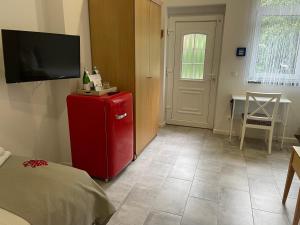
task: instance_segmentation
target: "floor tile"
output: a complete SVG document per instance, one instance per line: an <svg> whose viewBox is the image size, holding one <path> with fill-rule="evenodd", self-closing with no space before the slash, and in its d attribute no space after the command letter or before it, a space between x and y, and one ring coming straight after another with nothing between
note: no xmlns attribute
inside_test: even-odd
<svg viewBox="0 0 300 225"><path fill-rule="evenodd" d="M256 175L260 176L262 175L266 176L270 176L272 175L272 171L271 166L267 161L267 160L249 159L246 162L247 166L247 170L248 174L252 175Z"/></svg>
<svg viewBox="0 0 300 225"><path fill-rule="evenodd" d="M239 175L233 174L229 172L230 173L221 173L220 182L220 184L221 186L233 188L245 191L249 191L249 186L248 179L246 175Z"/></svg>
<svg viewBox="0 0 300 225"><path fill-rule="evenodd" d="M157 176L166 177L168 176L170 171L172 167L170 164L158 162L153 162L145 169L144 174L144 175L148 175Z"/></svg>
<svg viewBox="0 0 300 225"><path fill-rule="evenodd" d="M219 185L214 183L207 183L203 181L194 180L191 188L190 195L192 197L194 197L212 201L217 202L218 202L219 198L220 191L221 189Z"/></svg>
<svg viewBox="0 0 300 225"><path fill-rule="evenodd" d="M165 179L164 177L151 175L144 174L137 179L136 184L137 185L139 186L148 188L156 190L161 188L162 185Z"/></svg>
<svg viewBox="0 0 300 225"><path fill-rule="evenodd" d="M221 172L222 166L220 163L220 162L213 160L203 160L201 158L198 164L197 169L209 171L214 172Z"/></svg>
<svg viewBox="0 0 300 225"><path fill-rule="evenodd" d="M142 205L131 203L133 204L125 204L115 213L110 221L110 223L114 224L131 225L143 225L149 213L150 209L148 207L140 206Z"/></svg>
<svg viewBox="0 0 300 225"><path fill-rule="evenodd" d="M241 211L228 208L219 208L218 219L218 225L253 225L253 220L252 213L251 209L249 212L241 212Z"/></svg>
<svg viewBox="0 0 300 225"><path fill-rule="evenodd" d="M251 208L274 213L284 213L285 209L285 208L282 204L280 196L278 195L270 196L272 195L263 195L265 196L259 195L251 195L252 206L253 207Z"/></svg>
<svg viewBox="0 0 300 225"><path fill-rule="evenodd" d="M235 153L229 152L225 152L227 153L223 153L223 164L237 167L246 167L246 162L244 158L241 154L240 152Z"/></svg>
<svg viewBox="0 0 300 225"><path fill-rule="evenodd" d="M292 224L292 223L294 216L297 200L298 199L294 199L288 198L284 207L285 207L285 212L291 224Z"/></svg>
<svg viewBox="0 0 300 225"><path fill-rule="evenodd" d="M178 157L178 153L176 152L171 152L163 151L159 153L154 157L153 156L153 161L169 164L174 165Z"/></svg>
<svg viewBox="0 0 300 225"><path fill-rule="evenodd" d="M226 188L222 188L221 192L220 193L219 207L223 209L231 210L235 212L236 213L241 212L250 213L251 211L251 203L250 196L249 192L237 190L237 189Z"/></svg>
<svg viewBox="0 0 300 225"><path fill-rule="evenodd" d="M197 169L195 175L194 179L197 180L202 181L206 183L210 183L214 184L219 183L221 176L221 172L216 172L205 170Z"/></svg>
<svg viewBox="0 0 300 225"><path fill-rule="evenodd" d="M218 209L217 204L211 201L204 200L191 197L190 199L189 197L187 204L183 217L181 225L217 225L218 215Z"/></svg>
<svg viewBox="0 0 300 225"><path fill-rule="evenodd" d="M297 198L298 196L299 191L300 187L300 183L293 181L290 188L288 197L291 198ZM281 196L282 196L284 191L285 185L285 180L280 181L282 182L278 181L275 181L277 186L277 189ZM297 177L296 174L295 177Z"/></svg>
<svg viewBox="0 0 300 225"><path fill-rule="evenodd" d="M168 178L163 185L163 186L157 197L155 202L153 206L153 209L171 213L179 215L183 214L186 203L190 189L191 185L191 182L183 180Z"/></svg>
<svg viewBox="0 0 300 225"><path fill-rule="evenodd" d="M171 171L169 175L169 177L180 179L182 179L192 181L194 177L196 169L196 167L192 166L187 166L175 165Z"/></svg>
<svg viewBox="0 0 300 225"><path fill-rule="evenodd" d="M254 221L254 225L264 225L268 224L277 225L289 225L289 222L285 214L278 214L261 211L255 210L253 211Z"/></svg>
<svg viewBox="0 0 300 225"><path fill-rule="evenodd" d="M124 201L131 190L132 188L132 186L127 184L115 182L112 182L108 184L104 187L104 189L110 200L112 200L112 201L120 204L121 203Z"/></svg>
<svg viewBox="0 0 300 225"><path fill-rule="evenodd" d="M144 225L180 225L181 219L183 217L176 215L163 212L155 211L151 211L148 216Z"/></svg>
<svg viewBox="0 0 300 225"><path fill-rule="evenodd" d="M199 160L197 158L191 157L178 157L176 161L175 166L182 167L186 166L189 167L197 168L197 167Z"/></svg>
<svg viewBox="0 0 300 225"><path fill-rule="evenodd" d="M290 158L286 158L282 157L283 158L274 159L270 159L268 160L272 168L285 170L288 169L289 159Z"/></svg>
<svg viewBox="0 0 300 225"><path fill-rule="evenodd" d="M144 171L145 170L138 168L140 169L132 167L128 167L115 178L114 178L113 182L121 183L133 186L135 183L137 179L142 173L140 173Z"/></svg>
<svg viewBox="0 0 300 225"><path fill-rule="evenodd" d="M275 181L273 177L271 176L266 176L268 177L262 176L249 176L249 183L251 195L261 196L265 196L270 195L270 196L279 195Z"/></svg>
<svg viewBox="0 0 300 225"><path fill-rule="evenodd" d="M125 203L132 204L137 203L146 207L149 206L150 208L153 204L158 194L158 190L150 188L142 187L137 185L133 187L125 201Z"/></svg>
<svg viewBox="0 0 300 225"><path fill-rule="evenodd" d="M237 166L225 164L226 165L223 165L221 169L223 177L224 175L233 176L242 176L246 178L248 178L247 172L247 168L242 166Z"/></svg>

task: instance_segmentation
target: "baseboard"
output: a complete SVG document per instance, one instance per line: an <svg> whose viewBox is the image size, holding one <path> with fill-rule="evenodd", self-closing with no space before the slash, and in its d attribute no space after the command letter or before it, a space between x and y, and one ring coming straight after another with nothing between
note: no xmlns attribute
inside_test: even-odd
<svg viewBox="0 0 300 225"><path fill-rule="evenodd" d="M219 135L229 136L229 130L223 130L217 129L213 129L213 133ZM285 137L284 140L287 143L293 143L297 144L299 143L297 139L294 137ZM282 138L280 135L277 139L277 137L274 137L274 140L279 141L283 140L282 139ZM232 132L232 136L234 137L238 137L240 135L235 132Z"/></svg>
<svg viewBox="0 0 300 225"><path fill-rule="evenodd" d="M294 137L285 137L284 140L286 143L292 143L299 144L298 140ZM281 140L282 138L283 137L279 137L278 140Z"/></svg>
<svg viewBox="0 0 300 225"><path fill-rule="evenodd" d="M213 133L219 135L228 135L229 137L229 131L227 130L213 129ZM239 136L234 132L232 132L232 136Z"/></svg>
<svg viewBox="0 0 300 225"><path fill-rule="evenodd" d="M209 127L209 125L204 123L197 123L185 121L175 120L171 119L167 119L166 123L169 124L179 126L183 126L190 127L199 128L208 129Z"/></svg>
<svg viewBox="0 0 300 225"><path fill-rule="evenodd" d="M166 121L164 121L160 123L159 126L161 128L165 127L166 125Z"/></svg>

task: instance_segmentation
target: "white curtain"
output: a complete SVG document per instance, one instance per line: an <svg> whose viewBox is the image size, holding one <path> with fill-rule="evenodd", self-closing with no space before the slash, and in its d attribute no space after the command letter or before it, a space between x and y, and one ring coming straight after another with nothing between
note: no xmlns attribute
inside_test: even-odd
<svg viewBox="0 0 300 225"><path fill-rule="evenodd" d="M252 44L248 73L247 82L274 85L300 86L300 4L300 0L254 0L254 5L253 18L254 24Z"/></svg>

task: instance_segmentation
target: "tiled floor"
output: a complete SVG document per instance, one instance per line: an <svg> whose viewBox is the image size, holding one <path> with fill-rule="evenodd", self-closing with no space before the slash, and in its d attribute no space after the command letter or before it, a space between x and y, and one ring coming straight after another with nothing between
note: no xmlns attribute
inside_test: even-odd
<svg viewBox="0 0 300 225"><path fill-rule="evenodd" d="M101 183L110 198L118 210L112 218L108 225L253 225L289 225L292 219L300 183L295 177L286 207L282 206L281 201L290 154L289 150L279 150L278 144L274 143L272 155L267 155L264 143L256 140L246 140L245 151L241 152L238 147L239 142L229 143L227 137L213 135L211 131L202 129L168 126L160 130L158 137L151 143L138 159L129 166L119 177L107 184Z"/></svg>

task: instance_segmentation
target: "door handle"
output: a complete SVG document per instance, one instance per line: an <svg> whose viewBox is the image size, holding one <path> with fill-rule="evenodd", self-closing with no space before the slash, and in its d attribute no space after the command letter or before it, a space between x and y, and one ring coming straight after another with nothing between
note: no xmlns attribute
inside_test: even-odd
<svg viewBox="0 0 300 225"><path fill-rule="evenodd" d="M126 116L127 118L127 113L123 113L125 114L121 114L115 115L115 116L117 120L121 120L125 118Z"/></svg>

